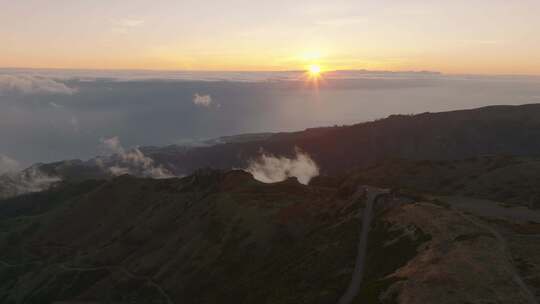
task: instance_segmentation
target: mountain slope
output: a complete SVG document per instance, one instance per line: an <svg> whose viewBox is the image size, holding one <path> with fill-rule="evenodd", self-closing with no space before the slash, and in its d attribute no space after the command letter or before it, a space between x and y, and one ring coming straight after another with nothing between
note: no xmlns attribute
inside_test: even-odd
<svg viewBox="0 0 540 304"><path fill-rule="evenodd" d="M488 199L511 205L521 205L536 209L540 208L540 159L536 157L519 157L491 155L458 160L440 161L430 161L426 160L414 161L399 159L388 160L366 169L356 171L351 179L356 183L362 183L394 188L401 188L415 192L425 192L446 195L458 195Z"/></svg>
<svg viewBox="0 0 540 304"><path fill-rule="evenodd" d="M5 303L47 303L57 301L97 301L101 303L337 303L351 281L356 258L366 198L353 177L340 181L319 179L314 185L305 186L292 179L273 184L262 184L245 172L202 170L186 178L157 180L123 176L104 182L91 181L72 184L59 184L50 190L0 202L0 210L13 210L0 220L0 302ZM494 232L472 222L459 211L428 202L420 202L399 196L391 196L373 205L374 216L369 234L364 279L352 303L424 303L442 297L446 303L487 301L510 303L528 303L522 288L514 282L509 267L514 267L507 248L502 248ZM535 242L520 242L511 235L512 255L518 254L525 265L538 265L526 254ZM22 202L36 202L27 208L13 208ZM527 277L527 284L536 284Z"/></svg>
<svg viewBox="0 0 540 304"><path fill-rule="evenodd" d="M395 115L376 121L347 126L308 129L300 132L236 136L229 139L215 140L201 146L140 147L137 151L146 161L177 176L188 175L200 168L209 168L219 169L248 168L250 160L257 159L263 152L279 156L294 157L297 147L309 154L320 168L322 174L342 174L358 169L364 169L390 159L425 160L456 160L487 155L540 156L540 103L520 106L494 106L477 109L413 115ZM111 169L119 166L135 174L140 171L139 164L119 163L119 156L101 157L87 161L73 160L47 164L39 164L33 167L47 176L74 181L87 179L108 178L114 175ZM20 190L9 176L0 177L0 197L7 197Z"/></svg>
<svg viewBox="0 0 540 304"><path fill-rule="evenodd" d="M223 168L246 167L249 159L256 158L260 153L261 149L272 154L290 156L294 153L294 147L298 147L310 154L325 174L343 173L353 168L365 168L388 158L402 158L416 160L443 160L462 159L487 154L540 155L540 103L520 106L495 106L476 109L437 113L427 113L416 115L395 115L376 121L349 126L309 129L301 132L289 133L281 133L259 140L249 142L229 143L207 147L198 147L174 154L161 154L156 151L148 154L156 161L169 167L176 173L187 174L201 167Z"/></svg>
<svg viewBox="0 0 540 304"><path fill-rule="evenodd" d="M146 303L226 303L233 297L236 303L268 302L291 303L325 303L337 298L348 279L347 272L354 260L356 232L356 219L346 212L351 202L332 199L335 190L323 188L309 188L292 180L273 185L259 183L243 172L226 173L206 171L184 179L159 180L137 179L126 176L115 179L84 194L76 193L72 198L40 214L9 219L2 222L5 232L0 243L4 263L15 267L0 268L0 297L3 303L39 303L56 300L107 300L127 301L132 297Z"/></svg>

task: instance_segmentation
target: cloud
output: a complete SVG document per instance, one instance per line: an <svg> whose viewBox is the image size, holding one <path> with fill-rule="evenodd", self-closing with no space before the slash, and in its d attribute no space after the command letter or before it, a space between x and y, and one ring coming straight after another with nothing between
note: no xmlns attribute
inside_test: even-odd
<svg viewBox="0 0 540 304"><path fill-rule="evenodd" d="M56 103L54 102L49 102L49 105L54 108L59 109L64 108L64 106Z"/></svg>
<svg viewBox="0 0 540 304"><path fill-rule="evenodd" d="M8 172L14 172L20 170L20 164L15 160L7 156L0 154L0 174L4 174Z"/></svg>
<svg viewBox="0 0 540 304"><path fill-rule="evenodd" d="M256 180L267 183L271 183L283 181L290 177L296 177L300 183L307 185L312 178L319 175L319 169L317 165L308 154L298 149L295 149L296 154L294 158L278 157L264 153L256 160L251 160L247 169L244 170L253 175Z"/></svg>
<svg viewBox="0 0 540 304"><path fill-rule="evenodd" d="M127 150L123 147L118 137L117 136L101 140L103 147L112 155L108 160L98 159L96 163L111 174L117 176L127 174L146 177L157 178L170 178L175 176L170 171L160 165L155 165L154 160L144 155L144 153L137 148L134 148Z"/></svg>
<svg viewBox="0 0 540 304"><path fill-rule="evenodd" d="M103 144L104 148L115 154L123 154L125 153L124 149L121 144L119 139L116 135L114 137L102 139L101 142Z"/></svg>
<svg viewBox="0 0 540 304"><path fill-rule="evenodd" d="M197 92L194 96L193 101L194 104L200 106L209 107L211 106L213 101L211 96L207 94L205 95L199 95Z"/></svg>
<svg viewBox="0 0 540 304"><path fill-rule="evenodd" d="M62 83L54 80L40 77L26 76L0 75L0 94L13 93L17 93L29 95L32 94L41 94L45 93L52 94L66 94L70 95L75 93L77 90L69 87Z"/></svg>
<svg viewBox="0 0 540 304"><path fill-rule="evenodd" d="M35 167L31 167L31 168L24 171L20 177L21 182L18 186L21 193L36 192L42 191L49 188L53 184L62 180L59 177L47 175Z"/></svg>
<svg viewBox="0 0 540 304"><path fill-rule="evenodd" d="M0 74L13 75L29 75L60 80L77 80L87 82L106 79L116 82L168 80L175 81L193 81L216 82L228 81L232 82L251 83L269 82L276 83L291 81L295 82L300 81L305 81L305 71L300 70L296 71L276 71L272 72L250 71L241 72L221 71L167 71L133 70L128 71L120 70L76 70L54 69L0 69ZM442 77L451 78L456 76L444 75L434 72L430 73L409 71L410 72L401 71L397 72L389 71L349 70L336 70L338 71L326 72L324 75L325 80L348 80L379 79L400 79L407 78L412 79L428 77L440 78ZM321 54L305 54L301 57L305 59L315 57ZM532 76L531 79L538 79L538 76Z"/></svg>
<svg viewBox="0 0 540 304"><path fill-rule="evenodd" d="M46 174L40 170L36 165L32 167L16 173L10 172L0 175L0 199L16 196L24 194L43 191L49 188L54 184L60 182L62 178Z"/></svg>
<svg viewBox="0 0 540 304"><path fill-rule="evenodd" d="M31 95L36 94L58 94L71 95L75 94L78 90L71 88L60 82L49 78L26 75L0 75L0 95L15 94Z"/></svg>

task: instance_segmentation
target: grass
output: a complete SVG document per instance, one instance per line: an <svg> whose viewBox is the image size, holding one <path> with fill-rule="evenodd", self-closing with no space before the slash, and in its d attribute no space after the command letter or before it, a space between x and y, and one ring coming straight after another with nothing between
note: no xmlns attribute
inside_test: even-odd
<svg viewBox="0 0 540 304"><path fill-rule="evenodd" d="M416 228L412 237L403 233L404 231L400 229L396 229L390 223L382 221L376 221L369 235L368 248L364 280L360 288L360 292L353 303L371 304L396 303L394 297L381 299L381 295L386 292L391 285L403 279L387 276L406 264L406 263L417 255L417 248L424 243L431 240L431 236ZM389 240L394 241L388 244Z"/></svg>

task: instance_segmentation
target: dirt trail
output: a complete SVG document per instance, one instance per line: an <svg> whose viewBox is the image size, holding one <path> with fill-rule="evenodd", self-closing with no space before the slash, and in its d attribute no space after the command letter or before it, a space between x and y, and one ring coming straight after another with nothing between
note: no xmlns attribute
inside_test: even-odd
<svg viewBox="0 0 540 304"><path fill-rule="evenodd" d="M366 206L363 212L362 222L360 226L360 239L358 245L358 251L352 278L347 289L340 299L338 304L350 304L358 294L361 283L362 283L365 265L365 261L367 249L368 238L373 214L373 207L379 195L389 193L388 190L373 188L361 187L354 196L354 199L357 200L359 195L357 194L367 191L367 197Z"/></svg>
<svg viewBox="0 0 540 304"><path fill-rule="evenodd" d="M526 284L515 267L513 263L513 259L510 255L505 238L496 230L488 225L473 217L469 216L458 210L454 209L459 215L476 226L488 231L498 240L501 250L504 254L507 261L508 269L512 276L513 281L520 287L525 297L530 304L539 304L539 303L533 293Z"/></svg>

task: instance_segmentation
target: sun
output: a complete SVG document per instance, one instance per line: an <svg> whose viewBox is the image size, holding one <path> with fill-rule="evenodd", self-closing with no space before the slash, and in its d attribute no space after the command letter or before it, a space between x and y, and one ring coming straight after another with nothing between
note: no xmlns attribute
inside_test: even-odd
<svg viewBox="0 0 540 304"><path fill-rule="evenodd" d="M319 77L321 73L321 67L319 65L313 64L308 67L308 73L309 73L311 77Z"/></svg>

